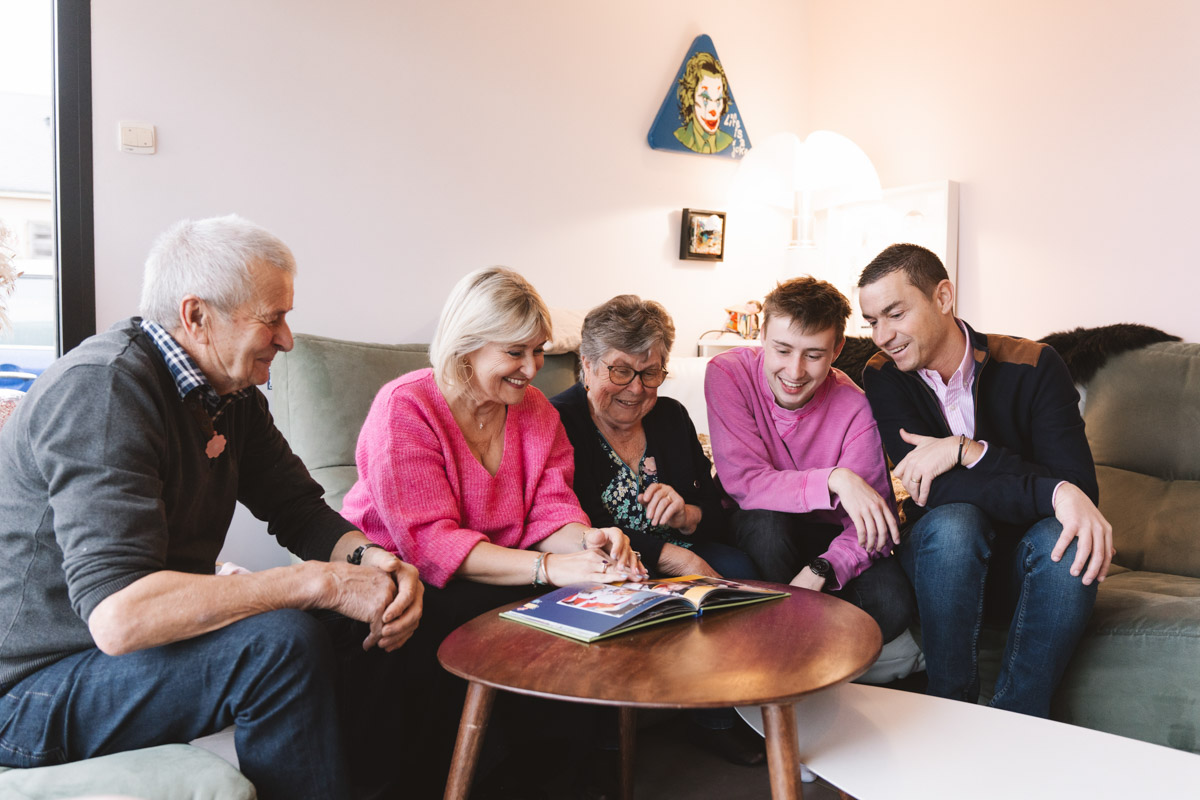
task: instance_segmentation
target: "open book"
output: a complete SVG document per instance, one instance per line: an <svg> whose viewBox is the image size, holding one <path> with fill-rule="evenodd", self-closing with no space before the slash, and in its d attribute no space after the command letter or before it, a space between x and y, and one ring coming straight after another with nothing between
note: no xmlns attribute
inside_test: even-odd
<svg viewBox="0 0 1200 800"><path fill-rule="evenodd" d="M612 584L585 583L566 586L538 597L499 616L584 642L589 642L665 621L702 614L706 610L754 603L787 596L786 592L759 588L727 580L693 575L676 578L624 582Z"/></svg>

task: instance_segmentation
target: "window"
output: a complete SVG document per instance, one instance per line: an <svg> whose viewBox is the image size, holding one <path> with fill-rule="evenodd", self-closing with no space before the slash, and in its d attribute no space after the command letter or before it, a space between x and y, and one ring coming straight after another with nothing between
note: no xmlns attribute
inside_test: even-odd
<svg viewBox="0 0 1200 800"><path fill-rule="evenodd" d="M0 220L9 233L8 245L21 275L7 304L12 326L0 334L0 371L38 374L56 357L95 332L93 241L92 237L90 67L90 6L87 0L55 0L51 2L0 3ZM27 388L11 379L0 379L0 387Z"/></svg>

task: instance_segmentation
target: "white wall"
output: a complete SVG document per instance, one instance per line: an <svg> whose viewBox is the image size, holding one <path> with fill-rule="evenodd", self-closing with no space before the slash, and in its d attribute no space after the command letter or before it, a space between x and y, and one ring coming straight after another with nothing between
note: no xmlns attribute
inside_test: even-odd
<svg viewBox="0 0 1200 800"><path fill-rule="evenodd" d="M850 136L871 156L886 187L944 178L961 181L959 264L960 312L980 329L1034 337L1070 327L1128 321L1155 325L1191 341L1200 340L1200 318L1194 306L1200 287L1194 246L1196 187L1200 180L1200 71L1196 67L1196 46L1200 39L1200 4L1187 0L1115 0L1103 3L1020 0L926 0L904 4L880 0L813 0L808 3L809 123Z"/></svg>
<svg viewBox="0 0 1200 800"><path fill-rule="evenodd" d="M752 142L779 131L804 129L804 4L777 0L746 0L735 8L716 0L586 3L522 0L515 2L315 2L311 0L106 0L93 3L93 103L98 324L103 328L136 310L142 259L156 234L177 219L236 211L267 226L291 245L300 261L293 329L339 337L389 342L427 341L447 291L464 272L496 262L515 267L531 279L551 305L585 309L619 292L635 292L663 301L676 318L680 354L693 355L697 334L721 323L723 305L763 296L780 272L786 219L733 206L734 161L650 150L645 137L692 38L707 32L717 46ZM679 210L684 207L730 210L727 259L720 265L678 261ZM145 157L117 152L116 131L119 120L149 121L158 127L159 154ZM243 514L225 555L258 567L278 558Z"/></svg>

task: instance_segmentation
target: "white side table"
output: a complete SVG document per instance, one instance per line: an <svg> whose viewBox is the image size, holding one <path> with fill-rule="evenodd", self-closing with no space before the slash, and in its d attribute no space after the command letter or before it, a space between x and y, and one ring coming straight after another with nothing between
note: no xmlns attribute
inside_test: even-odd
<svg viewBox="0 0 1200 800"><path fill-rule="evenodd" d="M701 357L710 357L736 347L762 347L759 338L746 339L733 332L725 331L717 335L702 335L697 341L697 355Z"/></svg>

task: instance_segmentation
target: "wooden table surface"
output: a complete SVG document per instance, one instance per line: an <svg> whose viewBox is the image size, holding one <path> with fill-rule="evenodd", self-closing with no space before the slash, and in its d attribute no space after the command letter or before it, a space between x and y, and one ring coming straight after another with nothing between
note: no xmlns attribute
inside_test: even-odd
<svg viewBox="0 0 1200 800"><path fill-rule="evenodd" d="M831 596L788 586L756 582L762 586L789 591L789 597L749 606L712 610L698 618L670 621L588 645L498 617L498 613L519 603L481 615L453 632L442 644L438 656L444 667L457 676L503 690L544 697L618 706L693 708L791 703L802 696L858 677L875 661L881 649L881 634L871 617L856 607Z"/></svg>

